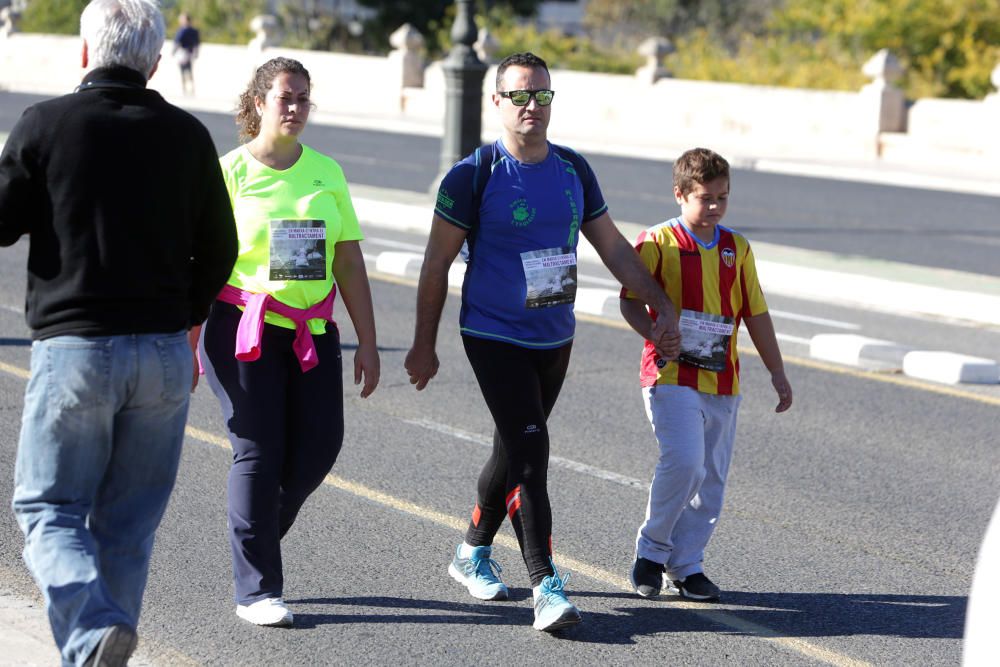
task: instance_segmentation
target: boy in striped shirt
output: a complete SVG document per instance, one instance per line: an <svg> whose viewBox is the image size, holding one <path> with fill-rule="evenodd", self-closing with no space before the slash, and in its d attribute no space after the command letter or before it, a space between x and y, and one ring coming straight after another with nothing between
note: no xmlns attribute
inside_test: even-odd
<svg viewBox="0 0 1000 667"><path fill-rule="evenodd" d="M621 311L627 322L645 339L640 375L645 407L661 451L651 484L645 519L638 531L631 580L640 597L658 596L666 574L669 592L694 600L717 601L721 590L703 574L703 555L722 508L725 483L732 452L740 396L737 336L740 321L744 321L778 395L777 413L789 409L793 396L758 279L750 244L741 234L719 224L726 212L729 193L729 163L714 151L697 147L681 155L673 166L674 194L682 215L641 232L636 244L640 257L678 310L682 338L680 355L675 361L660 357L650 339L654 315L628 290L622 289Z"/></svg>

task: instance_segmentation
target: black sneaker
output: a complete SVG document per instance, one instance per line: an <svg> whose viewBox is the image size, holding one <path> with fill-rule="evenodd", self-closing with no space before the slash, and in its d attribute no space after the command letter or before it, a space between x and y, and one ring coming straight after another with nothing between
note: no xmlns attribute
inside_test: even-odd
<svg viewBox="0 0 1000 667"><path fill-rule="evenodd" d="M670 588L670 592L685 598L698 601L719 601L721 593L719 587L709 580L705 574L700 572L689 575L682 580L674 580Z"/></svg>
<svg viewBox="0 0 1000 667"><path fill-rule="evenodd" d="M636 592L641 596L645 598L655 597L660 593L663 579L664 565L652 561L638 556L631 571L631 581Z"/></svg>

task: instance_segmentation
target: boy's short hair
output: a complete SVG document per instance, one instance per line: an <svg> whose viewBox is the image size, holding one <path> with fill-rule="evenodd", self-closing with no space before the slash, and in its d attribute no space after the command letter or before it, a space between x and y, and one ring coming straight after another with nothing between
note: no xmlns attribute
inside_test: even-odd
<svg viewBox="0 0 1000 667"><path fill-rule="evenodd" d="M673 164L673 184L685 196L691 192L697 184L703 184L724 176L728 182L730 175L728 161L712 150L704 148L694 148L684 152Z"/></svg>

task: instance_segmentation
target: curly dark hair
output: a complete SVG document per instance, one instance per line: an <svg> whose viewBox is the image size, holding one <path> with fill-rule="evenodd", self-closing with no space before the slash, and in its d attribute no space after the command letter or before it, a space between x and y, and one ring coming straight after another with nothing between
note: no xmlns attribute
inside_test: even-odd
<svg viewBox="0 0 1000 667"><path fill-rule="evenodd" d="M703 185L720 177L730 178L730 165L721 155L707 148L695 148L684 152L673 164L673 183L681 192L685 196L694 190L697 184Z"/></svg>
<svg viewBox="0 0 1000 667"><path fill-rule="evenodd" d="M508 56L499 63L496 74L496 88L497 92L502 92L502 88L503 76L507 68L511 66L516 66L534 69L542 69L549 75L549 71L547 65L543 59L532 53L527 52L515 53Z"/></svg>
<svg viewBox="0 0 1000 667"><path fill-rule="evenodd" d="M311 80L308 70L298 61L290 58L278 57L266 62L255 70L254 75L241 95L236 113L235 121L239 129L240 140L244 143L253 139L260 133L260 118L256 111L255 98L264 99L274 80L280 73L297 74L304 76L311 90Z"/></svg>

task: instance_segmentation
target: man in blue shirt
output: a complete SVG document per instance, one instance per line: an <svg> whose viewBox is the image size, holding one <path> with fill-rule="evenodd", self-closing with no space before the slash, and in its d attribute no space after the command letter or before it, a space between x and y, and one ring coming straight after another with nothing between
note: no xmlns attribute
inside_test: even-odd
<svg viewBox="0 0 1000 667"><path fill-rule="evenodd" d="M405 364L411 383L420 391L437 372L436 336L447 291L447 271L466 241L469 247L469 260L464 281L460 325L464 347L495 423L493 451L480 476L471 523L448 571L479 600L503 600L509 593L498 576L501 567L491 558L493 539L506 514L513 524L534 591L535 629L553 631L580 622L580 613L566 596L551 554L551 512L546 485L549 443L546 421L555 403L568 367L575 326L573 307L576 289L576 247L582 232L614 275L657 312L671 314L654 322L651 335L666 358L676 357L680 339L673 307L612 221L598 184L587 162L572 150L548 143L547 132L554 95L546 62L529 52L511 55L498 65L494 101L504 128L501 139L458 162L441 182L418 287L415 338Z"/></svg>

